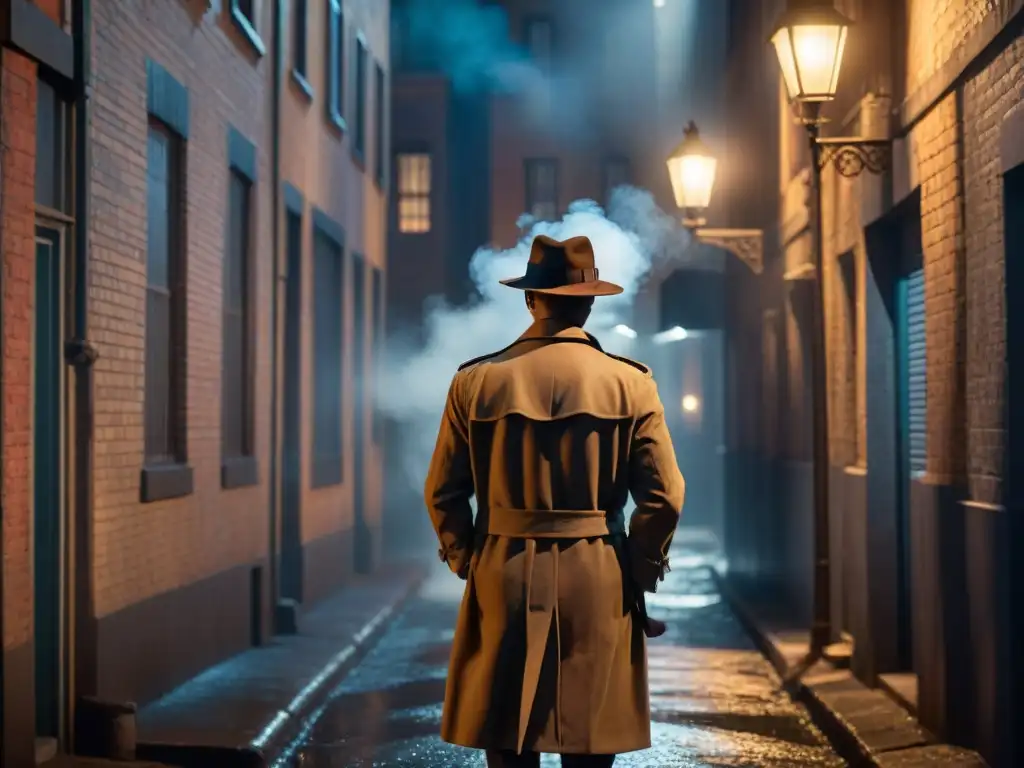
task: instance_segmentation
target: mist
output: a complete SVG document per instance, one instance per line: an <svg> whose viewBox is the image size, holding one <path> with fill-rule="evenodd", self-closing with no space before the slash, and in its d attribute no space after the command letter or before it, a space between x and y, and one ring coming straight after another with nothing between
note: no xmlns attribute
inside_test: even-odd
<svg viewBox="0 0 1024 768"><path fill-rule="evenodd" d="M378 409L399 426L398 444L389 451L401 465L388 467L389 473L401 472L401 481L417 492L423 487L449 385L460 364L475 357L497 351L514 341L532 322L521 291L499 284L500 279L518 276L524 273L533 238L542 233L561 240L584 234L591 240L601 277L621 285L625 291L619 296L598 298L587 327L609 352L628 354L629 340L611 331L616 324L630 322L632 302L645 275L660 259L678 259L688 244L688 236L673 219L658 208L650 192L630 187L620 187L612 191L607 212L593 201L579 200L570 205L564 218L556 222L535 222L524 216L519 221L522 236L515 246L504 251L483 247L476 251L469 262L469 274L479 295L469 306L453 307L436 298L427 302L423 333L403 337L400 332L390 335L378 393Z"/></svg>

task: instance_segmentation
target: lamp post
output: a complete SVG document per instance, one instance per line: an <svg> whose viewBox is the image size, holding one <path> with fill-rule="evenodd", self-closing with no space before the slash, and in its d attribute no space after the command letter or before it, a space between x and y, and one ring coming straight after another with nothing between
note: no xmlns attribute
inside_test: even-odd
<svg viewBox="0 0 1024 768"><path fill-rule="evenodd" d="M806 127L811 157L813 215L811 219L812 255L816 288L812 293L812 327L811 332L813 451L814 551L813 614L809 653L790 673L789 682L800 678L813 664L824 656L832 638L829 520L827 389L825 342L821 180L823 167L831 161L838 173L846 177L857 177L865 168L876 174L888 169L891 158L890 141L859 138L821 138L821 106L835 97L849 28L851 21L835 9L832 0L789 0L788 6L771 35L770 42L776 52L790 102L797 111L797 120Z"/></svg>
<svg viewBox="0 0 1024 768"><path fill-rule="evenodd" d="M717 160L701 139L696 124L691 120L684 129L684 138L670 155L666 161L676 203L683 212L682 224L696 241L722 248L734 254L750 267L755 274L760 274L763 267L763 231L758 229L707 229L705 214L710 202L716 178Z"/></svg>

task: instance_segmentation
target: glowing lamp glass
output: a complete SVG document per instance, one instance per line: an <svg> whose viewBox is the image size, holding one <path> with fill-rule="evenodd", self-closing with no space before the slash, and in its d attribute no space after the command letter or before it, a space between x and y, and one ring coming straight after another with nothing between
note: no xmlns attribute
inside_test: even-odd
<svg viewBox="0 0 1024 768"><path fill-rule="evenodd" d="M684 132L684 139L667 160L667 165L677 206L681 209L701 211L709 206L716 178L717 161L700 139L696 126L691 122Z"/></svg>
<svg viewBox="0 0 1024 768"><path fill-rule="evenodd" d="M849 26L849 20L833 8L831 2L823 3L816 0L791 0L791 8L782 19L771 38L790 100L809 102L830 101L836 94Z"/></svg>
<svg viewBox="0 0 1024 768"><path fill-rule="evenodd" d="M695 413L699 408L699 400L695 395L687 394L682 398L681 405L683 411L687 413Z"/></svg>

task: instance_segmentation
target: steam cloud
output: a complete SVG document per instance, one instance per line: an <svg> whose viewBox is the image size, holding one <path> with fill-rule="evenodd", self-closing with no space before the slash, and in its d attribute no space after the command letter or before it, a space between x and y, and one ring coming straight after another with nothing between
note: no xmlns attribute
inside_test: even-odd
<svg viewBox="0 0 1024 768"><path fill-rule="evenodd" d="M458 366L468 359L500 350L518 337L531 321L520 291L501 285L498 280L523 274L533 238L541 233L560 240L584 234L592 241L602 278L624 286L620 296L598 298L588 327L609 351L628 354L628 340L609 331L618 323L629 323L630 306L644 275L658 260L678 258L687 244L687 237L674 220L658 208L649 192L627 186L613 190L607 215L597 203L585 199L574 202L561 222L534 222L524 215L518 223L525 236L510 250L477 249L469 264L469 273L479 293L478 301L466 307L452 307L435 301L425 314L425 343L418 344L391 337L377 394L380 411L400 425L399 466L388 469L401 471L410 489L422 489L450 382Z"/></svg>

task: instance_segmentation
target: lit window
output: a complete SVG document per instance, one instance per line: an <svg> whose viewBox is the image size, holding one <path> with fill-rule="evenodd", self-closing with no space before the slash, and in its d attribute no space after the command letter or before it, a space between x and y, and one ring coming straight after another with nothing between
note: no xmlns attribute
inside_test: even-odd
<svg viewBox="0 0 1024 768"><path fill-rule="evenodd" d="M399 232L405 234L421 234L431 231L431 155L423 153L400 154L397 159L398 177L398 218Z"/></svg>

